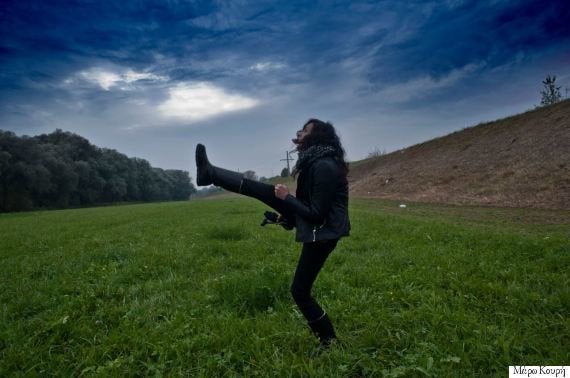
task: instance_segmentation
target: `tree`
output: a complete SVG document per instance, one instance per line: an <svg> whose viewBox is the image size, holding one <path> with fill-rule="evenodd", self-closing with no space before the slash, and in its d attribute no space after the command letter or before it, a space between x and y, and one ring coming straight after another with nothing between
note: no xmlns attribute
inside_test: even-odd
<svg viewBox="0 0 570 378"><path fill-rule="evenodd" d="M184 200L197 190L192 183L188 172L179 170L166 170L151 167L146 160L129 157L112 149L100 148L90 144L88 140L75 134L57 129L54 133L31 137L26 136L18 137L14 133L0 130L0 211L14 211L37 208L64 208L70 206L94 204L104 202L127 201Z"/></svg>
<svg viewBox="0 0 570 378"><path fill-rule="evenodd" d="M122 177L118 176L112 176L106 183L104 190L106 200L110 202L116 202L125 200L127 192L127 183Z"/></svg>
<svg viewBox="0 0 570 378"><path fill-rule="evenodd" d="M244 178L252 180L257 181L257 176L255 172L251 170L248 170L244 172Z"/></svg>
<svg viewBox="0 0 570 378"><path fill-rule="evenodd" d="M556 77L554 74L553 76L547 75L546 79L542 82L545 88L540 92L542 97L541 101L541 105L545 106L546 105L550 105L559 102L561 99L560 87L556 87Z"/></svg>
<svg viewBox="0 0 570 378"><path fill-rule="evenodd" d="M284 178L289 176L290 174L289 170L286 166L281 172L280 176Z"/></svg>
<svg viewBox="0 0 570 378"><path fill-rule="evenodd" d="M386 150L385 149L381 150L377 147L374 147L376 148L372 151L368 153L367 158L372 158L381 156L386 154Z"/></svg>
<svg viewBox="0 0 570 378"><path fill-rule="evenodd" d="M172 181L171 196L172 200L188 200L191 195L196 192L196 189L192 183L188 172L181 170L166 170L166 172L170 177Z"/></svg>

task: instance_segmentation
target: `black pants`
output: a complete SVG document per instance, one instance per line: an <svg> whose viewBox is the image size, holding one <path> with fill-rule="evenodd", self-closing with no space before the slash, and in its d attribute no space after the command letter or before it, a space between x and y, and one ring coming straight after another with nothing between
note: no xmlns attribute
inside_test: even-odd
<svg viewBox="0 0 570 378"><path fill-rule="evenodd" d="M323 317L325 313L324 311L311 295L311 289L318 275L326 260L337 244L338 240L329 240L310 243L304 243L291 288L292 295L297 305L304 316L309 323L315 322Z"/></svg>
<svg viewBox="0 0 570 378"><path fill-rule="evenodd" d="M294 215L284 206L284 201L276 197L275 196L275 190L273 185L263 183L247 179L243 179L240 194L242 194L256 199L264 203L272 208L287 219L292 220L294 219Z"/></svg>
<svg viewBox="0 0 570 378"><path fill-rule="evenodd" d="M292 295L297 305L302 313L309 323L319 320L324 314L323 310L311 295L311 290L314 282L329 255L334 249L339 239L309 243L304 243L291 288ZM289 212L285 207L282 200L275 197L274 190L274 186L250 180L244 179L241 188L241 194L255 198L268 205L288 219L294 219L295 215Z"/></svg>

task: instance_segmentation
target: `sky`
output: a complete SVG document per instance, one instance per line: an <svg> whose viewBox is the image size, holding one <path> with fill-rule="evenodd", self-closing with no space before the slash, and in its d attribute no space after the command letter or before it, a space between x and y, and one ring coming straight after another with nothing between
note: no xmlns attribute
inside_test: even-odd
<svg viewBox="0 0 570 378"><path fill-rule="evenodd" d="M252 170L261 176L277 176L285 165L286 152L295 148L291 140L309 117L334 123L350 161L360 160L375 150L390 152L477 124L533 109L540 103L541 82L548 75L555 75L564 95L570 89L570 3L565 0L535 1L520 0L364 1L187 1L167 0L145 1L123 0L119 2L91 0L63 1L3 1L0 10L0 129L13 131L18 135L38 135L60 129L79 134L97 146L115 149L129 156L143 158L158 168L187 170L195 177L194 149L197 143L205 143L212 164L239 171Z"/></svg>

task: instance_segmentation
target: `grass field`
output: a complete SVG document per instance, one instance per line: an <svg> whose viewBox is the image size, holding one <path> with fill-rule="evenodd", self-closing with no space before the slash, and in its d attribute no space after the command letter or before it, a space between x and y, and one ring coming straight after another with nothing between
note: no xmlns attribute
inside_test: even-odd
<svg viewBox="0 0 570 378"><path fill-rule="evenodd" d="M351 203L352 236L342 240L318 278L314 293L334 321L342 343L326 353L315 355L316 340L310 334L288 291L300 248L290 231L259 226L264 206L250 199L223 199L0 215L0 376L70 375L305 376L507 376L508 365L570 365L570 277L570 212L409 204L404 210L394 201L356 200Z"/></svg>

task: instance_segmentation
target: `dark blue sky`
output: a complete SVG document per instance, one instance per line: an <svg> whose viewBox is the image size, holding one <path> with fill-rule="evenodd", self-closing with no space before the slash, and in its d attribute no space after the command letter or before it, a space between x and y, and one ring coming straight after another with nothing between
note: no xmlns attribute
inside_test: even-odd
<svg viewBox="0 0 570 378"><path fill-rule="evenodd" d="M59 128L81 134L96 144L149 160L155 166L193 170L193 148L198 141L207 145L213 162L234 169L252 169L263 175L279 174L286 149L292 148L291 137L307 118L317 117L335 123L351 160L361 159L375 148L391 151L482 122L528 110L540 103L541 82L547 74L555 74L560 85L570 87L570 2L566 1L298 1L135 1L110 2L86 1L4 1L0 13L0 128L28 135L49 132Z"/></svg>

